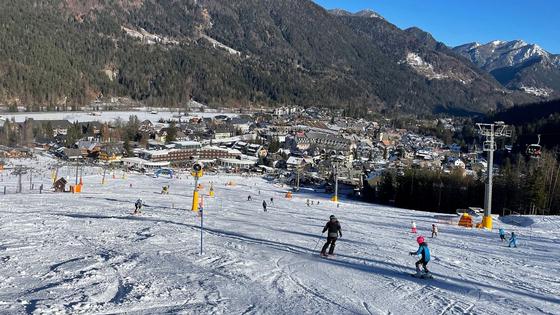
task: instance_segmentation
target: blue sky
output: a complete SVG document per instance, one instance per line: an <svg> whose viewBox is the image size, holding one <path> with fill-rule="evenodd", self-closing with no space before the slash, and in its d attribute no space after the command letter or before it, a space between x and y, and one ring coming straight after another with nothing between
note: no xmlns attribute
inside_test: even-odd
<svg viewBox="0 0 560 315"><path fill-rule="evenodd" d="M401 28L416 26L430 33L438 40L452 46L470 42L475 42L485 43L496 39L503 40L521 39L530 43L535 43L552 53L560 54L560 0L407 0L313 0L327 9L340 8L353 12L363 9L371 9L382 15L390 22Z"/></svg>

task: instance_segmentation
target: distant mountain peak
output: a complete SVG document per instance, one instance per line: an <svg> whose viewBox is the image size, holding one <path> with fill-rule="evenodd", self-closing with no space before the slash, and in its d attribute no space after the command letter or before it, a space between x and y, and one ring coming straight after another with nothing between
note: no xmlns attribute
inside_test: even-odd
<svg viewBox="0 0 560 315"><path fill-rule="evenodd" d="M338 9L332 9L328 11L330 13L334 15L341 16L352 16L370 18L375 18L384 19L383 17L373 10L369 9L365 9L357 12L356 13L352 13L346 10L336 8Z"/></svg>
<svg viewBox="0 0 560 315"><path fill-rule="evenodd" d="M528 43L523 40L518 39L509 41L497 40L491 41L485 44L471 43L458 46L452 49L468 59L480 68L491 73L495 78L505 86L511 89L517 89L529 94L546 97L560 93L560 56L551 54L536 44Z"/></svg>
<svg viewBox="0 0 560 315"><path fill-rule="evenodd" d="M383 17L373 10L369 9L365 9L355 13L354 15L357 16L373 18L377 18L384 19Z"/></svg>
<svg viewBox="0 0 560 315"><path fill-rule="evenodd" d="M353 15L352 13L346 10L337 8L335 9L328 10L329 13L334 15L343 16L349 16Z"/></svg>

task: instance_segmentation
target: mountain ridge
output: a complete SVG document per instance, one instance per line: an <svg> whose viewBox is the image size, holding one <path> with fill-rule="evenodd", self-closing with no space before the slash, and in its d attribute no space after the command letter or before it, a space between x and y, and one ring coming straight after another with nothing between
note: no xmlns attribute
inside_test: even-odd
<svg viewBox="0 0 560 315"><path fill-rule="evenodd" d="M94 99L111 96L124 96L150 104L175 105L193 98L211 105L235 106L297 104L305 106L341 107L360 115L373 111L383 112L428 113L444 108L483 112L535 100L529 96L504 89L494 78L465 60L427 33L417 28L402 30L381 18L373 18L372 11L349 15L334 14L310 1L283 0L279 1L239 0L225 2L214 0L186 0L167 2L151 0L44 0L34 4L18 2L0 4L0 18L8 22L0 32L0 39L5 44L0 55L0 103L50 107L71 104L84 104Z"/></svg>
<svg viewBox="0 0 560 315"><path fill-rule="evenodd" d="M523 91L530 94L545 97L560 97L560 55L551 54L538 45L528 43L522 40L503 41L499 40L495 40L485 44L481 44L476 42L460 45L453 48L454 51L466 58L482 69L493 75L501 84L510 89Z"/></svg>

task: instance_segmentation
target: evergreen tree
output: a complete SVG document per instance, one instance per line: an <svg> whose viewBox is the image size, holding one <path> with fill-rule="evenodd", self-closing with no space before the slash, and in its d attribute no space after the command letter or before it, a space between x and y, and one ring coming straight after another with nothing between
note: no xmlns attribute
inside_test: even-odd
<svg viewBox="0 0 560 315"><path fill-rule="evenodd" d="M169 143L177 140L177 128L175 124L175 122L171 122L168 128L167 129L167 134L165 140L166 143Z"/></svg>

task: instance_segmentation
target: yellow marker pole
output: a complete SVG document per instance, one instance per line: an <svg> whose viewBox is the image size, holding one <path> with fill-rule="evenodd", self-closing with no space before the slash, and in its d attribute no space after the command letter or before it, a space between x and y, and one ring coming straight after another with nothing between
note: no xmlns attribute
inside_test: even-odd
<svg viewBox="0 0 560 315"><path fill-rule="evenodd" d="M335 171L335 190L334 195L331 199L333 202L338 203L338 166L339 165L335 164L334 173Z"/></svg>
<svg viewBox="0 0 560 315"><path fill-rule="evenodd" d="M492 230L492 217L490 216L483 216L482 222L482 226L487 229L490 230Z"/></svg>
<svg viewBox="0 0 560 315"><path fill-rule="evenodd" d="M214 189L213 182L210 182L209 195L209 197L214 197Z"/></svg>
<svg viewBox="0 0 560 315"><path fill-rule="evenodd" d="M193 193L192 207L192 211L198 212L199 206L198 199L199 201L199 193L196 187Z"/></svg>
<svg viewBox="0 0 560 315"><path fill-rule="evenodd" d="M195 163L195 165L193 165L193 173L192 173L195 179L193 196L192 205L192 211L198 212L199 208L199 200L198 181L201 176L202 178L202 165L199 163Z"/></svg>

